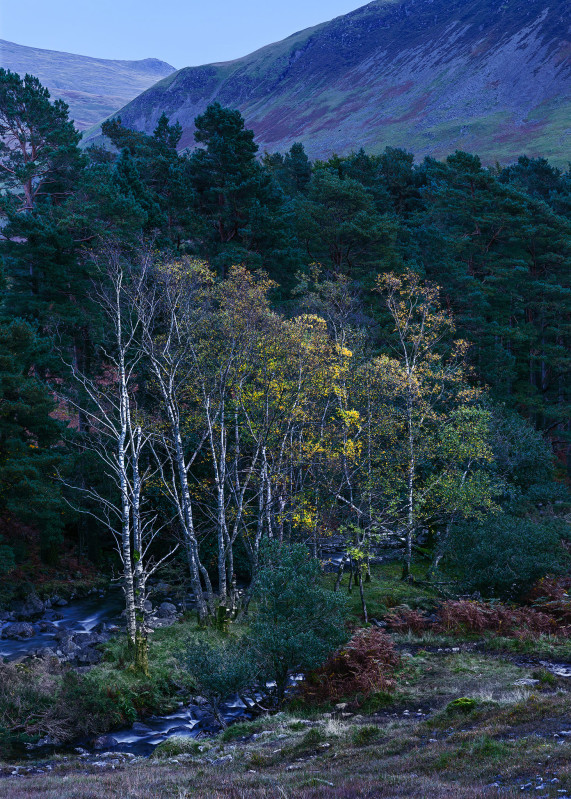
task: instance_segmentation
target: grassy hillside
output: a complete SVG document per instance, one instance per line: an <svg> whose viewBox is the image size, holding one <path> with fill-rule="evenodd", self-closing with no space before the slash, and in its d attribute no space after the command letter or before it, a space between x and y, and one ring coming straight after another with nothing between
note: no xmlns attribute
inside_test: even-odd
<svg viewBox="0 0 571 799"><path fill-rule="evenodd" d="M375 153L389 145L406 147L418 155L444 155L457 148L477 151L487 162L507 162L523 152L546 156L563 165L568 157L571 65L569 59L569 25L565 0L519 2L512 0L500 4L487 0L377 0L352 13L294 35L233 62L182 69L158 83L120 111L125 124L150 133L163 111L183 125L182 147L193 145L193 119L213 100L241 110L263 150L284 150L297 140L303 141L311 157L327 157L333 152L346 153L362 146Z"/></svg>
<svg viewBox="0 0 571 799"><path fill-rule="evenodd" d="M23 75L27 73L36 75L54 98L63 99L70 107L70 115L79 129L83 130L101 121L159 80L174 71L174 67L153 58L137 61L107 60L23 46L0 39L0 66Z"/></svg>

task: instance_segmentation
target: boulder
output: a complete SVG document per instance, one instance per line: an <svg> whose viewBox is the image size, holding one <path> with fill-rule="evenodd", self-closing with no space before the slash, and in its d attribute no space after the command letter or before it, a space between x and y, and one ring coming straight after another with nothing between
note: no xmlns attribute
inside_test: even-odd
<svg viewBox="0 0 571 799"><path fill-rule="evenodd" d="M145 724L140 722L135 722L132 726L132 731L139 734L149 733L153 732L152 728Z"/></svg>
<svg viewBox="0 0 571 799"><path fill-rule="evenodd" d="M162 602L158 609L158 614L159 618L166 618L174 616L177 614L177 609L175 605L169 602Z"/></svg>
<svg viewBox="0 0 571 799"><path fill-rule="evenodd" d="M53 622L42 620L37 626L40 632L45 633L57 633L59 629Z"/></svg>
<svg viewBox="0 0 571 799"><path fill-rule="evenodd" d="M15 603L14 608L15 613L18 620L24 621L41 616L44 612L45 608L44 604L35 593L30 593L23 602Z"/></svg>
<svg viewBox="0 0 571 799"><path fill-rule="evenodd" d="M99 650L91 646L87 646L79 649L76 653L74 659L79 665L95 665L101 662L103 655Z"/></svg>
<svg viewBox="0 0 571 799"><path fill-rule="evenodd" d="M151 601L149 600L145 600L143 608L145 613L151 614L153 610L153 606Z"/></svg>
<svg viewBox="0 0 571 799"><path fill-rule="evenodd" d="M66 639L59 644L58 652L61 651L64 656L69 659L75 657L80 650L80 648L74 641L71 637Z"/></svg>
<svg viewBox="0 0 571 799"><path fill-rule="evenodd" d="M56 659L59 660L54 649L49 647L44 647L36 650L36 657L46 660Z"/></svg>
<svg viewBox="0 0 571 799"><path fill-rule="evenodd" d="M176 623L176 616L171 616L163 618L159 618L154 616L146 620L146 624L148 628L152 630L162 628L169 627Z"/></svg>
<svg viewBox="0 0 571 799"><path fill-rule="evenodd" d="M103 735L96 738L93 742L93 748L98 751L105 750L117 745L118 743L117 739L110 735Z"/></svg>
<svg viewBox="0 0 571 799"><path fill-rule="evenodd" d="M36 742L35 747L39 748L46 747L58 747L62 746L62 741L55 736L49 735L44 736L46 737L41 738Z"/></svg>
<svg viewBox="0 0 571 799"><path fill-rule="evenodd" d="M108 640L109 636L91 632L93 633L79 633L74 636L75 642L82 648L96 644L103 643Z"/></svg>
<svg viewBox="0 0 571 799"><path fill-rule="evenodd" d="M16 622L7 625L2 630L2 637L8 639L24 639L33 637L35 633L33 626L26 622Z"/></svg>

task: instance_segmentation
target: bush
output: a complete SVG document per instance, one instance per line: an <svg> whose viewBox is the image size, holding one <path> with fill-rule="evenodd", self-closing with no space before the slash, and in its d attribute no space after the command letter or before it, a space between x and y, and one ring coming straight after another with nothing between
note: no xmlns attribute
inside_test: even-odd
<svg viewBox="0 0 571 799"><path fill-rule="evenodd" d="M384 617L385 620L392 630L396 632L410 631L416 634L420 634L426 630L430 625L430 621L427 617L417 610L413 610L405 606L406 607L398 607Z"/></svg>
<svg viewBox="0 0 571 799"><path fill-rule="evenodd" d="M192 755L197 755L208 749L209 745L190 737L184 736L172 736L158 745L153 753L153 757L160 758L174 757L187 754Z"/></svg>
<svg viewBox="0 0 571 799"><path fill-rule="evenodd" d="M548 573L557 574L562 572L569 563L569 556L561 543L561 532L556 525L546 522L541 524L506 514L499 514L479 523L459 525L453 529L447 548L448 557L454 567L459 571L463 588L468 591L478 591L484 595L505 598L519 598L529 591L533 584Z"/></svg>
<svg viewBox="0 0 571 799"><path fill-rule="evenodd" d="M54 658L44 660L32 660L22 664L0 663L0 728L3 732L3 749L8 750L18 742L49 736L62 742L68 742L80 735L103 732L126 720L116 697L103 690L90 679L90 675L83 676L63 666Z"/></svg>
<svg viewBox="0 0 571 799"><path fill-rule="evenodd" d="M248 737L265 729L268 725L262 720L254 720L256 721L236 722L222 732L220 739L225 742L230 742L242 738Z"/></svg>
<svg viewBox="0 0 571 799"><path fill-rule="evenodd" d="M556 620L547 614L538 611L532 608L512 608L499 604L490 604L468 600L448 600L440 608L441 628L444 632L467 633L477 633L492 632L506 636L525 637L536 637L544 634L555 633L565 637L571 632L571 628L559 627Z"/></svg>
<svg viewBox="0 0 571 799"><path fill-rule="evenodd" d="M223 728L227 726L220 710L220 705L232 695L240 692L252 684L256 676L257 668L248 651L236 642L229 640L214 645L202 638L196 638L188 641L180 659L182 667L189 673L197 689L209 702L217 719Z"/></svg>
<svg viewBox="0 0 571 799"><path fill-rule="evenodd" d="M330 653L346 639L345 623L347 616L346 600L343 595L324 588L320 585L321 567L316 559L309 557L307 549L303 544L289 546L269 541L262 554L262 565L256 578L254 596L257 608L251 627L250 645L256 653L263 677L275 682L278 702L283 701L289 672L295 670L307 671L321 665Z"/></svg>
<svg viewBox="0 0 571 799"><path fill-rule="evenodd" d="M365 698L377 693L387 693L395 689L394 672L401 659L394 648L394 643L390 637L377 628L369 628L358 631L352 638L347 646L334 654L323 667L310 675L304 687L305 694L310 700L324 701L359 695Z"/></svg>

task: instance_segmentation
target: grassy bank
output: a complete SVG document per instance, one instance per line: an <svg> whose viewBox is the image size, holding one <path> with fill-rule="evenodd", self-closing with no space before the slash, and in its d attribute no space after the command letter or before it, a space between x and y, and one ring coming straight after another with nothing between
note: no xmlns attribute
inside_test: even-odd
<svg viewBox="0 0 571 799"><path fill-rule="evenodd" d="M488 632L478 635L468 631L444 632L435 628L419 631L403 630L391 633L402 658L395 674L396 688L390 693L375 694L360 702L349 696L343 701L312 703L297 697L283 713L232 726L216 739L172 739L159 746L151 760L104 755L98 759L64 758L21 765L15 778L13 765L0 766L0 791L8 786L11 799L31 797L89 799L124 797L131 799L181 799L185 797L343 799L358 797L474 798L530 792L549 797L571 795L571 733L571 688L571 680L559 678L538 664L541 656L561 661L571 657L569 640L543 635L522 639ZM193 692L192 680L180 670L176 654L198 630L194 617L186 617L171 627L153 632L150 643L150 677L130 671L125 643L120 637L104 645L105 660L81 678L83 702L89 700L101 732L149 713L168 713ZM405 609L433 615L442 600L430 585L401 583L398 565L377 567L365 590L370 618L391 618ZM358 589L349 594L354 625L361 623L361 604ZM324 575L325 584L333 585L335 575Z"/></svg>
<svg viewBox="0 0 571 799"><path fill-rule="evenodd" d="M391 701L372 711L350 705L325 710L299 709L232 727L214 740L173 739L160 746L151 760L122 763L121 758L103 757L96 763L59 759L50 773L28 774L0 784L1 788L10 785L10 798L97 799L110 798L149 799L283 797L350 799L357 797L470 798L522 794L522 788L544 796L563 796L571 787L571 737L561 734L571 728L571 694L563 680L539 680L535 670L518 668L514 663L479 653L439 653L420 650L404 658L399 687Z"/></svg>

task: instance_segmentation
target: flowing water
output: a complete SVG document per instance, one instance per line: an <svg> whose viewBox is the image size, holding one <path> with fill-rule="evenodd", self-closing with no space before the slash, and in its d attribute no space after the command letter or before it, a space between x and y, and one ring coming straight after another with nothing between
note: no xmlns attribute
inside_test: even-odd
<svg viewBox="0 0 571 799"><path fill-rule="evenodd" d="M56 634L64 630L74 633L89 633L100 625L112 625L120 620L120 615L123 608L123 599L120 591L114 590L104 595L75 601L64 607L46 611L39 622L34 622L34 629L38 630L41 621L51 622L55 628L45 632L38 632L32 637L21 640L0 639L0 656L10 660L35 653L38 649L57 648ZM219 731L219 725L207 703L182 705L170 715L148 717L142 722L137 722L132 726L115 731L103 737L99 748L142 756L149 755L157 745L173 736L196 738L214 734ZM245 720L252 718L252 708L262 696L252 691L245 697L234 696L221 706L222 716L228 724L240 719ZM542 666L560 677L571 678L571 664L541 661ZM294 687L302 675L296 675L291 678L290 689ZM334 556L331 560L336 567L340 561ZM0 622L0 634L5 624ZM87 748L88 742L80 742Z"/></svg>
<svg viewBox="0 0 571 799"><path fill-rule="evenodd" d="M47 611L37 620L31 623L36 633L32 637L16 640L0 638L0 656L8 660L14 660L46 648L56 649L58 645L57 635L65 630L71 633L88 633L103 625L112 625L120 621L124 598L119 590L113 590L104 595L75 601L66 606ZM207 703L183 705L174 713L163 716L152 716L127 728L120 729L102 737L104 750L125 752L137 755L148 755L160 743L175 735L195 738L216 733L220 727ZM228 724L239 719L248 719L252 717L250 709L261 696L252 694L243 700L236 696L231 698L221 706L222 716ZM50 622L50 629L44 633L40 631L41 622ZM0 637L3 628L12 622L0 622ZM88 749L88 741L78 742Z"/></svg>
<svg viewBox="0 0 571 799"><path fill-rule="evenodd" d="M2 631L10 622L0 622L0 656L10 660L32 654L40 649L49 648L57 648L56 634L64 630L74 633L89 633L102 623L114 623L120 621L120 614L124 606L121 591L113 590L102 596L94 596L71 602L68 606L54 608L43 613L38 621L30 622L36 631L34 636L23 639L5 639L1 637ZM44 632L40 631L41 622L51 622L50 628Z"/></svg>

